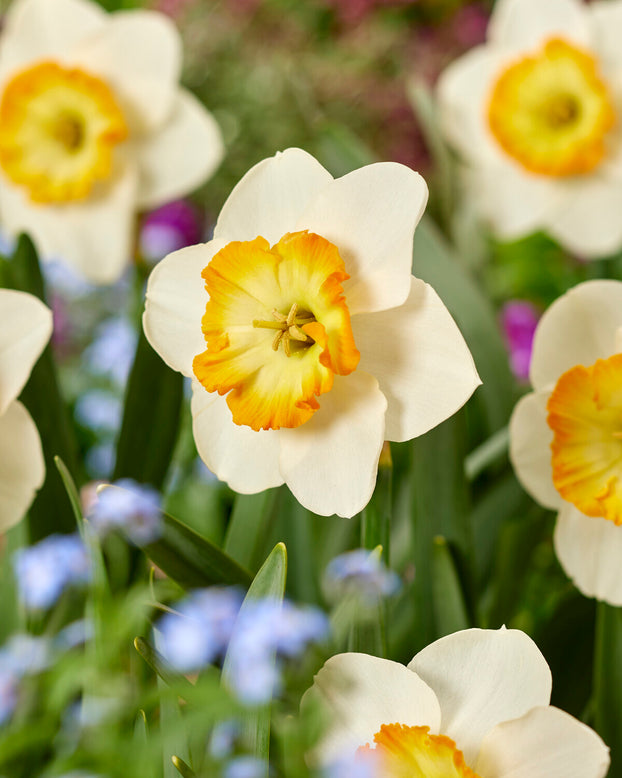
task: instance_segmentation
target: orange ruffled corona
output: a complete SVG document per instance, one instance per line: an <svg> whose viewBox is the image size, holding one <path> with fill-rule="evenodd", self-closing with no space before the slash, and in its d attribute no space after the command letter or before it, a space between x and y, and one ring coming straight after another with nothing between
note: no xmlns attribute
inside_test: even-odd
<svg viewBox="0 0 622 778"><path fill-rule="evenodd" d="M96 182L106 180L112 172L114 146L127 138L128 133L125 119L111 91L103 81L79 69L62 67L52 62L42 62L17 74L5 88L0 105L0 165L10 180L27 190L32 201L39 203L63 203L87 198Z"/></svg>
<svg viewBox="0 0 622 778"><path fill-rule="evenodd" d="M620 480L622 473L622 354L617 354L607 359L600 359L591 367L575 366L560 377L548 401L548 425L553 430L552 457L553 482L560 495L586 515L605 518L622 525L622 490Z"/></svg>
<svg viewBox="0 0 622 778"><path fill-rule="evenodd" d="M552 39L545 44L542 50L511 65L503 72L494 85L488 108L488 118L491 131L503 149L530 172L551 176L570 176L588 173L598 166L606 152L606 135L615 123L615 115L609 90L599 74L596 61L587 53L561 39Z"/></svg>
<svg viewBox="0 0 622 778"><path fill-rule="evenodd" d="M319 407L317 397L331 389L334 375L347 375L356 369L360 356L354 342L349 315L341 284L349 278L336 246L318 235L303 231L287 234L272 248L262 236L251 241L231 242L215 255L202 274L209 297L201 325L208 349L194 358L193 373L207 391L225 395L235 423L262 430L298 427L308 421Z"/></svg>
<svg viewBox="0 0 622 778"><path fill-rule="evenodd" d="M357 750L357 757L364 759L367 753L379 757L383 778L480 778L466 764L462 753L456 746L454 741L444 735L429 735L429 726L417 726L413 727L399 724L382 725L379 732L374 735L375 749L367 745Z"/></svg>

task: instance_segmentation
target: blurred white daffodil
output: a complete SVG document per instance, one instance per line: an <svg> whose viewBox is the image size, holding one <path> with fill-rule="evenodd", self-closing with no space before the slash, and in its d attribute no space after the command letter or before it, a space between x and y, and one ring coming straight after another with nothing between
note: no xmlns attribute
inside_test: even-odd
<svg viewBox="0 0 622 778"><path fill-rule="evenodd" d="M517 476L527 491L541 504L559 512L554 537L556 553L563 567L582 593L618 606L622 605L622 583L620 572L622 553L622 475L619 468L622 457L622 282L602 280L580 284L555 301L544 314L536 330L529 377L535 390L519 400L510 421L510 454Z"/></svg>
<svg viewBox="0 0 622 778"><path fill-rule="evenodd" d="M35 363L49 340L52 330L52 313L39 299L27 293L0 288L0 532L4 532L22 518L33 500L36 491L44 482L45 468L41 444L35 424L25 407L16 399L26 382Z"/></svg>
<svg viewBox="0 0 622 778"><path fill-rule="evenodd" d="M467 163L468 190L477 208L501 239L513 240L536 230L544 230L570 250L588 258L608 255L622 247L622 113L622 49L618 43L622 34L622 1L616 0L586 4L578 0L501 0L495 4L488 28L487 42L462 56L443 72L438 87L441 123L446 136Z"/></svg>
<svg viewBox="0 0 622 778"><path fill-rule="evenodd" d="M550 706L551 676L547 663L533 641L522 631L470 629L444 637L419 652L407 667L392 661L360 653L346 653L331 657L315 677L313 685L303 698L302 709L325 714L325 731L311 754L312 761L326 766L350 759L354 765L370 760L381 777L423 776L434 778L603 778L609 766L608 748L593 730L559 709Z"/></svg>
<svg viewBox="0 0 622 778"><path fill-rule="evenodd" d="M32 235L44 257L67 261L95 283L111 283L119 277L131 256L136 211L156 207L197 187L214 171L222 156L222 137L214 119L192 95L178 86L182 44L172 21L155 11L136 10L107 14L95 3L87 0L15 0L5 17L0 40L0 224L11 235L25 230Z"/></svg>
<svg viewBox="0 0 622 778"><path fill-rule="evenodd" d="M422 434L457 411L480 383L472 357L454 321L434 291L411 274L413 232L428 199L424 180L408 167L394 163L377 163L335 180L310 154L292 148L256 165L238 183L220 213L212 241L172 253L154 269L148 284L144 329L151 344L171 367L194 379L192 407L195 440L201 457L213 472L238 492L252 493L286 483L300 503L318 514L350 517L363 508L372 495L383 440L402 441Z"/></svg>

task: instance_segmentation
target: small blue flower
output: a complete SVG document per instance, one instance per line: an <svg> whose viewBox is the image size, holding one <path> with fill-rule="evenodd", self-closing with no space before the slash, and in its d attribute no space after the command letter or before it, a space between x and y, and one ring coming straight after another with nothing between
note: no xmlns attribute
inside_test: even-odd
<svg viewBox="0 0 622 778"><path fill-rule="evenodd" d="M102 322L97 328L93 342L86 350L84 356L86 363L93 374L108 377L121 387L125 384L133 362L138 338L136 330L126 319L119 317L113 317Z"/></svg>
<svg viewBox="0 0 622 778"><path fill-rule="evenodd" d="M377 602L379 598L390 596L398 591L400 587L400 580L396 573L385 566L380 557L376 552L363 549L357 549L340 555L331 560L325 571L324 580L324 587L327 597L332 601L336 601L348 596L354 596L363 603L372 605Z"/></svg>
<svg viewBox="0 0 622 778"><path fill-rule="evenodd" d="M381 764L374 752L367 752L364 757L355 756L354 758L341 760L325 767L322 772L322 778L382 778Z"/></svg>
<svg viewBox="0 0 622 778"><path fill-rule="evenodd" d="M55 603L62 592L68 585L86 583L90 578L91 572L88 553L79 535L51 535L33 546L17 550L12 558L20 596L26 607L33 609L46 609Z"/></svg>
<svg viewBox="0 0 622 778"><path fill-rule="evenodd" d="M101 489L98 493L97 498L88 516L91 526L100 537L115 529L122 529L135 544L141 546L154 541L162 534L161 495L152 487L139 484L129 479L123 479Z"/></svg>
<svg viewBox="0 0 622 778"><path fill-rule="evenodd" d="M0 650L0 672L9 672L18 677L39 672L49 666L51 658L49 641L45 638L24 634L16 634L11 637Z"/></svg>
<svg viewBox="0 0 622 778"><path fill-rule="evenodd" d="M234 720L226 720L216 724L213 728L210 738L209 745L209 751L212 756L217 759L222 759L230 755L233 751L237 739L240 735L240 726L238 722Z"/></svg>
<svg viewBox="0 0 622 778"><path fill-rule="evenodd" d="M262 778L266 772L266 764L263 760L250 756L240 756L230 761L225 767L223 773L223 778Z"/></svg>
<svg viewBox="0 0 622 778"><path fill-rule="evenodd" d="M84 393L77 400L74 411L75 418L81 425L96 432L114 432L118 430L122 418L123 406L121 399L107 391L95 389Z"/></svg>
<svg viewBox="0 0 622 778"><path fill-rule="evenodd" d="M18 680L17 676L10 672L0 669L0 726L10 718L16 706L18 697Z"/></svg>
<svg viewBox="0 0 622 778"><path fill-rule="evenodd" d="M188 672L200 669L210 663L225 651L238 615L242 600L242 594L236 589L212 588L194 592L179 604L175 613L167 613L158 623L159 638L158 643L164 655L174 668L181 672Z"/></svg>

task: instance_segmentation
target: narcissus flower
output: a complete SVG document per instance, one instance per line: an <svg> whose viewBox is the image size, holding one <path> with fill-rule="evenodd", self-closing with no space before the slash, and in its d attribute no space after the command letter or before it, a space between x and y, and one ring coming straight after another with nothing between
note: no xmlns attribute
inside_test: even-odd
<svg viewBox="0 0 622 778"><path fill-rule="evenodd" d="M427 200L427 189L423 179L409 168L395 163L372 164L336 180L311 156L295 148L257 164L236 187L221 211L212 242L175 251L157 266L149 279L144 325L148 340L170 366L193 378L192 408L195 440L201 457L213 472L238 492L252 493L286 483L301 503L318 514L350 516L362 509L372 495L383 440L403 441L424 433L458 410L480 382L467 346L443 303L428 285L410 275L413 233Z"/></svg>
<svg viewBox="0 0 622 778"><path fill-rule="evenodd" d="M588 258L608 255L622 246L622 118L620 114L622 51L618 43L622 32L622 2L594 2L587 5L578 0L498 0L489 23L487 42L458 59L440 76L439 93L442 126L448 138L468 164L472 195L483 215L502 239L514 239L542 228L566 247Z"/></svg>
<svg viewBox="0 0 622 778"><path fill-rule="evenodd" d="M34 365L49 339L52 331L52 312L37 298L27 293L4 289L0 289L0 532L4 532L22 518L33 500L36 491L44 482L45 468L39 435L31 416L22 404L16 400L27 380Z"/></svg>
<svg viewBox="0 0 622 778"><path fill-rule="evenodd" d="M303 698L303 710L325 713L325 731L312 753L312 761L325 765L346 760L373 760L383 778L422 776L429 778L583 778L603 778L609 766L608 749L596 733L566 713L549 705L552 678L546 661L532 640L523 631L470 629L444 637L419 652L407 666L365 654L347 653L330 658L316 676L313 685Z"/></svg>
<svg viewBox="0 0 622 778"><path fill-rule="evenodd" d="M544 506L559 511L554 536L556 553L564 569L582 593L622 606L622 583L620 572L622 553L622 385L622 283L617 281L591 281L576 286L552 304L542 317L535 333L530 375L534 390L519 401L510 421L510 456L519 479L527 491Z"/></svg>
<svg viewBox="0 0 622 778"><path fill-rule="evenodd" d="M181 59L180 37L170 19L153 11L135 10L107 15L97 4L83 0L15 0L6 15L0 42L0 222L9 233L31 232L45 258L62 258L98 284L116 281L131 256L135 211L156 207L195 188L211 174L222 157L222 138L213 118L190 93L178 87Z"/></svg>

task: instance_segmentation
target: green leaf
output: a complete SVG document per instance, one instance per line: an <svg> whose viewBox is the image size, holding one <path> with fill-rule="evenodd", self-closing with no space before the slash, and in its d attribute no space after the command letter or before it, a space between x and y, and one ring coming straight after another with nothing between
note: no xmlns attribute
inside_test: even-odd
<svg viewBox="0 0 622 778"><path fill-rule="evenodd" d="M622 608L609 605L600 601L597 605L597 614L594 668L594 698L595 728L611 750L611 766L608 774L609 778L622 778Z"/></svg>
<svg viewBox="0 0 622 778"><path fill-rule="evenodd" d="M163 533L159 539L142 547L144 552L152 562L165 572L168 576L184 588L191 588L215 585L237 585L248 586L251 581L251 574L218 547L178 520L166 514L163 517Z"/></svg>
<svg viewBox="0 0 622 778"><path fill-rule="evenodd" d="M279 543L275 547L258 572L249 589L240 610L241 615L251 601L262 598L271 598L281 602L284 596L287 573L287 552L284 543ZM267 771L269 755L271 710L269 704L255 709L250 709L243 715L242 726L244 740L249 751L253 756L265 761L266 768L265 776L269 775ZM232 672L230 658L226 655L223 666L223 681L225 685ZM234 631L232 640L236 640Z"/></svg>
<svg viewBox="0 0 622 778"><path fill-rule="evenodd" d="M442 636L468 628L472 625L468 615L459 579L451 551L445 538L438 536L434 539L433 548L433 595L435 611L437 633Z"/></svg>
<svg viewBox="0 0 622 778"><path fill-rule="evenodd" d="M186 678L177 672L171 667L163 656L143 637L137 636L134 640L134 647L139 654L160 679L169 686L173 686L183 694L184 688L191 692L192 686Z"/></svg>
<svg viewBox="0 0 622 778"><path fill-rule="evenodd" d="M162 488L171 460L178 433L183 395L183 376L170 369L151 347L141 330L133 366L129 378L125 398L124 413L117 448L113 479L131 478L141 483L150 483L158 489Z"/></svg>
<svg viewBox="0 0 622 778"><path fill-rule="evenodd" d="M413 274L431 284L455 319L470 349L483 384L475 392L473 402L480 407L490 435L507 424L516 396L515 384L510 369L507 355L492 307L488 299L456 257L438 229L428 218L423 217L415 232L413 262Z"/></svg>
<svg viewBox="0 0 622 778"><path fill-rule="evenodd" d="M80 528L83 521L83 514L81 502L78 490L68 469L64 462L59 456L54 456L54 462L63 482L68 497L73 511L76 522Z"/></svg>
<svg viewBox="0 0 622 778"><path fill-rule="evenodd" d="M187 763L178 756L174 755L171 760L173 764L176 768L180 775L184 778L196 778L196 773L191 769Z"/></svg>
<svg viewBox="0 0 622 778"><path fill-rule="evenodd" d="M83 480L77 457L77 448L73 426L60 391L52 349L49 344L34 367L20 398L30 413L38 429L42 444L46 467L46 478L29 511L28 518L31 542L35 542L54 532L71 532L75 529L72 507L60 475L55 466L54 456L61 457L74 481L80 485ZM35 247L28 236L21 234L12 261L3 263L3 279L6 286L33 294L46 303L45 288Z"/></svg>

